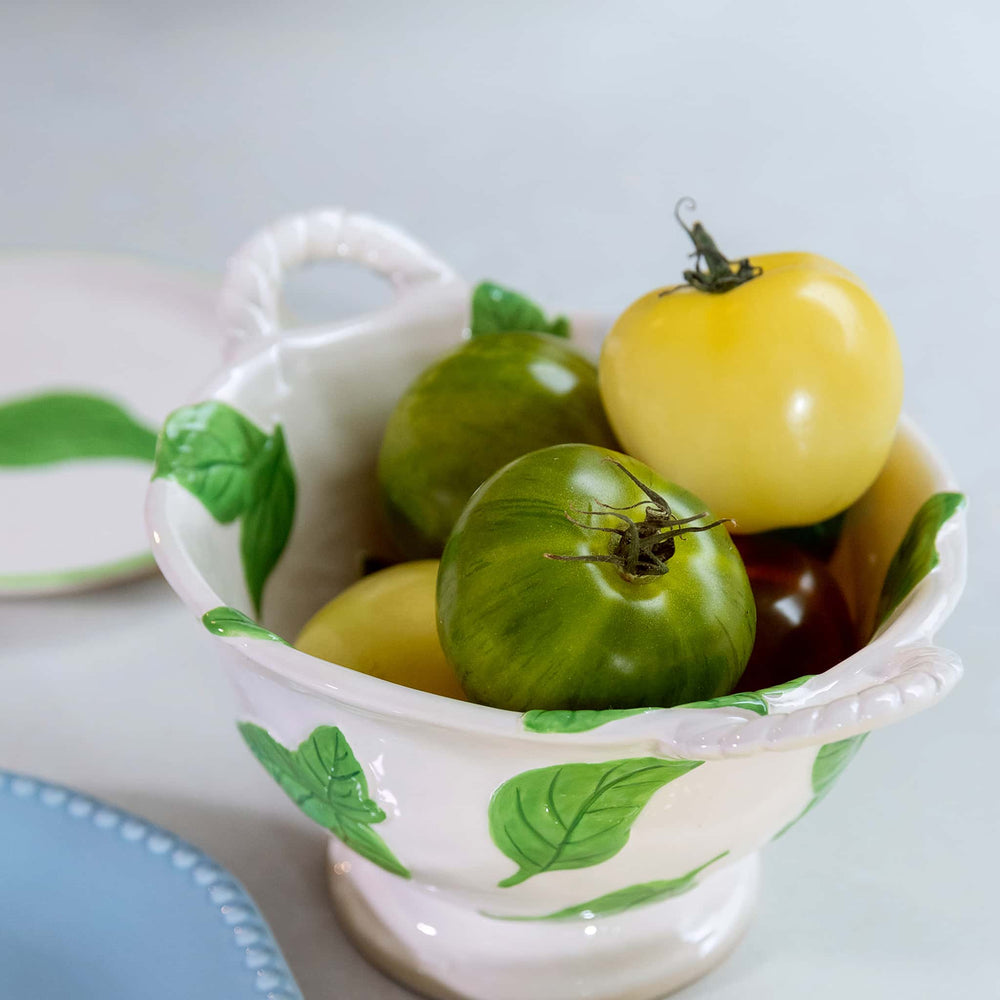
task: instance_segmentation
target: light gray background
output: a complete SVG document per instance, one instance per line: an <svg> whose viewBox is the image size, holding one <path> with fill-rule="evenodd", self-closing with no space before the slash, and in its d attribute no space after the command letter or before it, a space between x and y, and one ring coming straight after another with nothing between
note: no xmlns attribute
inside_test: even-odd
<svg viewBox="0 0 1000 1000"><path fill-rule="evenodd" d="M994 997L1000 980L996 868L999 683L996 669L1000 460L997 456L998 272L1000 16L993 2L685 3L237 2L5 2L0 9L0 239L9 246L124 250L213 272L250 231L279 213L331 202L366 210L405 226L469 278L492 276L553 305L616 312L639 294L676 276L686 247L669 214L678 195L693 194L723 247L734 254L799 247L828 255L862 275L896 324L907 373L906 406L949 457L971 500L971 573L966 598L939 638L965 656L968 677L940 708L873 736L828 802L767 853L761 913L733 959L684 994L689 1000ZM229 692L204 637L159 579L136 586L78 598L0 603L0 764L74 784L150 816L204 847L244 880L269 918L308 1000L399 1000L406 994L370 970L341 939L322 889L322 841L236 742ZM296 283L294 300L303 314L322 316L368 306L384 294L371 278L322 270Z"/></svg>

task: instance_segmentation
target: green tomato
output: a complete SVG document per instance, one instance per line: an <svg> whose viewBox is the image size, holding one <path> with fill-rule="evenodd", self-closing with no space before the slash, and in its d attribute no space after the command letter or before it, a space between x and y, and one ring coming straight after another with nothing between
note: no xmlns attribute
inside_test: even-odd
<svg viewBox="0 0 1000 1000"><path fill-rule="evenodd" d="M714 522L701 501L630 457L593 446L568 444L533 452L509 464L481 487L465 509L445 548L437 580L438 628L442 646L468 695L478 702L510 710L664 707L712 698L733 690L752 651L755 631L755 602L742 560L722 523Z"/></svg>
<svg viewBox="0 0 1000 1000"><path fill-rule="evenodd" d="M454 524L473 492L492 474L512 460L528 452L558 443L577 442L614 446L615 441L599 400L596 368L563 340L547 334L508 332L474 337L423 372L400 399L385 430L378 463L379 482L393 537L407 558L438 557Z"/></svg>

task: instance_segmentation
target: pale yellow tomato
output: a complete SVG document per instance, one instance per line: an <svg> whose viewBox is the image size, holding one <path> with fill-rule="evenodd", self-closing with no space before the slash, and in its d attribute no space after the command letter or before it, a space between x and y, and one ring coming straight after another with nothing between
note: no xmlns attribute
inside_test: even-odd
<svg viewBox="0 0 1000 1000"><path fill-rule="evenodd" d="M315 656L397 684L457 699L468 700L442 650L437 634L435 596L438 561L423 560L393 566L364 577L331 600L304 627L295 643L296 648Z"/></svg>
<svg viewBox="0 0 1000 1000"><path fill-rule="evenodd" d="M749 533L822 521L851 505L872 483L886 461L900 411L903 385L901 358L890 322L870 294L849 271L817 255L801 253L766 254L733 264L721 256L697 223L689 233L705 247L709 271L695 271L694 283L654 291L634 302L617 320L603 345L598 380L607 415L624 449L667 478L704 499L714 516L733 518L736 532ZM712 263L727 291L694 286L713 282ZM733 284L724 277L728 266Z"/></svg>

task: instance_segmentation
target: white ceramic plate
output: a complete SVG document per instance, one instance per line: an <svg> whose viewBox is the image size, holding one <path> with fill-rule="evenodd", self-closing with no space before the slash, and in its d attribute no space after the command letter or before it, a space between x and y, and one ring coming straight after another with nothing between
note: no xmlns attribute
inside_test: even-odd
<svg viewBox="0 0 1000 1000"><path fill-rule="evenodd" d="M219 359L220 342L215 333L215 290L211 282L177 270L123 257L48 252L0 256L0 315L3 356L0 379L0 594L51 593L102 585L154 570L144 533L142 507L151 468L153 436L169 411L184 401Z"/></svg>

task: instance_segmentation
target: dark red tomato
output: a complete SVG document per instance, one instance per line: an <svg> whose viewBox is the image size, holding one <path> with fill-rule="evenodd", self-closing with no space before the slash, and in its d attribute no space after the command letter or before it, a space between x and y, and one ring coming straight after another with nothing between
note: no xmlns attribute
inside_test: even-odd
<svg viewBox="0 0 1000 1000"><path fill-rule="evenodd" d="M754 597L757 614L756 638L750 659L738 686L742 691L753 691L777 685L806 674L819 674L857 650L855 631L845 599L837 583L825 564L784 539L759 535L734 535L733 539L744 561Z"/></svg>

